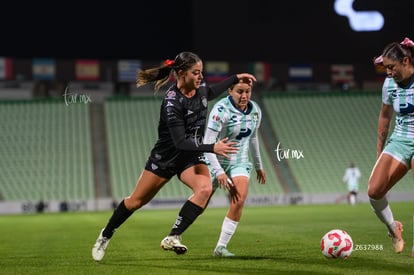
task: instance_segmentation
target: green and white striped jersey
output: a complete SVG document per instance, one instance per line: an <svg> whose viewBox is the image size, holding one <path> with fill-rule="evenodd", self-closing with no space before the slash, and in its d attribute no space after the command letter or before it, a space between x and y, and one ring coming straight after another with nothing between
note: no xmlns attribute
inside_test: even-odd
<svg viewBox="0 0 414 275"><path fill-rule="evenodd" d="M382 90L382 102L387 105L393 105L393 108L396 114L395 119L395 125L394 129L393 134L399 137L410 138L414 138L414 80L413 76L411 82L406 88L402 88L395 82L393 78L387 77L384 82Z"/></svg>
<svg viewBox="0 0 414 275"><path fill-rule="evenodd" d="M207 157L211 164L212 162L210 157L215 156L223 168L232 165L240 163L245 163L249 162L249 149L253 158L253 162L256 169L263 169L260 156L257 132L261 121L262 115L261 110L257 103L251 100L250 101L247 110L244 112L234 106L230 95L216 102L209 115L206 132L204 139L204 143L214 143L228 136L229 141L237 141L239 149L237 153L231 154L229 159L219 155L208 153Z"/></svg>

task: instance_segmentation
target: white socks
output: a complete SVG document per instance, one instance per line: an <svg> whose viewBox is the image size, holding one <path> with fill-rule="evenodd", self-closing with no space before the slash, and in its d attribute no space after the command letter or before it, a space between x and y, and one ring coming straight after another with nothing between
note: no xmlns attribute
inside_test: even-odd
<svg viewBox="0 0 414 275"><path fill-rule="evenodd" d="M350 203L353 207L356 203L356 195L352 194L350 194L349 201L350 199Z"/></svg>
<svg viewBox="0 0 414 275"><path fill-rule="evenodd" d="M393 214L389 206L388 201L385 196L382 199L376 200L370 198L369 200L373 210L378 217L387 227L390 232L393 232L394 227L395 229L395 224Z"/></svg>
<svg viewBox="0 0 414 275"><path fill-rule="evenodd" d="M227 244L230 242L231 238L235 232L238 224L239 223L230 219L226 216L223 221L221 232L219 239L217 243L216 247L221 246L227 247Z"/></svg>

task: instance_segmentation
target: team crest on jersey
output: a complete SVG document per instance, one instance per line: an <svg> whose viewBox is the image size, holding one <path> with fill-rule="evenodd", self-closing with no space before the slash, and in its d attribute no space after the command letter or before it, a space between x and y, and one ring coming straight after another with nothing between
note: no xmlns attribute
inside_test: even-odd
<svg viewBox="0 0 414 275"><path fill-rule="evenodd" d="M168 91L166 98L167 96L167 99L175 99L176 93L174 90L169 90L171 91Z"/></svg>
<svg viewBox="0 0 414 275"><path fill-rule="evenodd" d="M220 119L221 118L217 115L213 115L212 118L213 121L219 121Z"/></svg>
<svg viewBox="0 0 414 275"><path fill-rule="evenodd" d="M201 100L204 107L206 108L207 106L207 102L208 104L207 98L203 96Z"/></svg>
<svg viewBox="0 0 414 275"><path fill-rule="evenodd" d="M259 117L258 118L258 114L259 113L255 112L252 117L253 121L256 122L257 122Z"/></svg>

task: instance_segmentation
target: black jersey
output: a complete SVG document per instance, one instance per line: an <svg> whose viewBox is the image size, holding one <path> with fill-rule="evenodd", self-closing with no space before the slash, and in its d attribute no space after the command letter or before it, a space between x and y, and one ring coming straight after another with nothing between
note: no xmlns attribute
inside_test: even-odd
<svg viewBox="0 0 414 275"><path fill-rule="evenodd" d="M181 161L199 155L201 156L203 152L213 152L214 144L204 144L203 139L207 116L208 108L208 101L217 97L232 85L239 81L235 75L221 82L214 85L208 86L204 84L198 89L193 97L189 98L185 97L179 90L176 85L171 86L166 92L160 108L160 116L158 128L158 139L151 152L150 161L155 163L163 169L174 167L177 161Z"/></svg>

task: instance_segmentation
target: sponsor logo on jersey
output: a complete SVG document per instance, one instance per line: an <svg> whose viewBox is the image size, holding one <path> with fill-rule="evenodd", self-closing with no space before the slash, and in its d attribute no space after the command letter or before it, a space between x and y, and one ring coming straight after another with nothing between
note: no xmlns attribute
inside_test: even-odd
<svg viewBox="0 0 414 275"><path fill-rule="evenodd" d="M176 93L174 90L169 90L171 91L168 91L166 98L169 99L175 99Z"/></svg>
<svg viewBox="0 0 414 275"><path fill-rule="evenodd" d="M162 156L160 154L156 154L154 155L155 159L160 160L161 160Z"/></svg>
<svg viewBox="0 0 414 275"><path fill-rule="evenodd" d="M167 101L167 104L165 106L167 114L168 117L171 118L169 117L174 117L175 119L175 115L173 111L174 109L173 110L174 105L171 101Z"/></svg>
<svg viewBox="0 0 414 275"><path fill-rule="evenodd" d="M238 135L237 135L235 139L237 140L241 140L242 138L247 137L251 134L251 129L247 128L245 129L240 129L240 131Z"/></svg>
<svg viewBox="0 0 414 275"><path fill-rule="evenodd" d="M230 120L232 123L236 123L238 120L236 115L232 115L232 118L231 116Z"/></svg>
<svg viewBox="0 0 414 275"><path fill-rule="evenodd" d="M204 95L201 99L202 103L205 108L207 107L208 101L206 97Z"/></svg>
<svg viewBox="0 0 414 275"><path fill-rule="evenodd" d="M403 114L410 114L414 112L414 105L413 105L409 103L399 104L400 109L400 113Z"/></svg>

